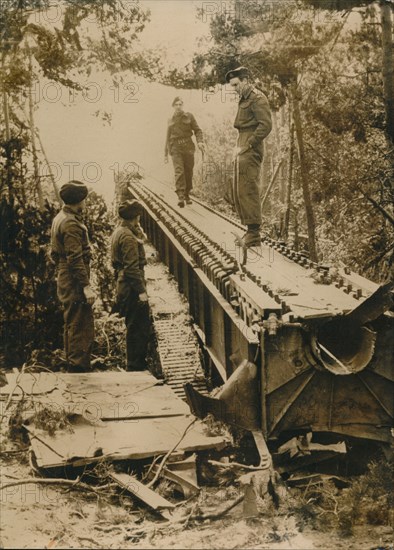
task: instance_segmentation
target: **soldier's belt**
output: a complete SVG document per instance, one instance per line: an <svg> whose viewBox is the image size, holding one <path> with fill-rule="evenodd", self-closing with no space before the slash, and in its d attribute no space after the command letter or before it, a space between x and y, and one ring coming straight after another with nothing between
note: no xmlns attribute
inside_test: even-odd
<svg viewBox="0 0 394 550"><path fill-rule="evenodd" d="M184 144L190 144L191 138L177 138L179 139L174 139L174 143L181 145Z"/></svg>
<svg viewBox="0 0 394 550"><path fill-rule="evenodd" d="M252 133L256 130L257 126L250 126L252 127L240 128L238 129L239 133L243 133L247 132Z"/></svg>

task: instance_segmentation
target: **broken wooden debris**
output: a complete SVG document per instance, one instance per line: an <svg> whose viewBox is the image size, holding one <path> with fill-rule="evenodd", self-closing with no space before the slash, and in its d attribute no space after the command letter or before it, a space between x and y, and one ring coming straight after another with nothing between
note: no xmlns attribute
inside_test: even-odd
<svg viewBox="0 0 394 550"><path fill-rule="evenodd" d="M258 466L246 465L241 463L235 462L224 462L213 460L208 460L208 463L216 467L226 469L231 469L236 470L238 469L243 470L241 469L247 470L258 471L267 468L264 466Z"/></svg>
<svg viewBox="0 0 394 550"><path fill-rule="evenodd" d="M327 474L322 474L318 473L316 474L310 474L294 476L291 476L286 482L289 487L303 487L312 485L316 484L320 484L326 481L332 481L336 487L341 488L345 488L351 485L349 481L341 477L333 475Z"/></svg>
<svg viewBox="0 0 394 550"><path fill-rule="evenodd" d="M211 437L203 432L203 424L192 417L186 404L167 386L147 372L107 372L92 373L33 373L15 372L7 374L8 385L0 388L0 400L16 403L27 398L29 405L26 415L33 418L26 426L38 467L47 469L62 466L79 466L99 461L105 458L110 460L139 459L167 454L170 449L178 448L182 453L212 448L223 448L229 441L222 435ZM72 429L56 429L55 433L49 434L45 427L35 425L34 418L40 410L50 410L65 411Z"/></svg>
<svg viewBox="0 0 394 550"><path fill-rule="evenodd" d="M167 468L172 472L180 475L195 487L199 488L197 480L196 457L195 452L192 455L183 460L179 460L167 463Z"/></svg>
<svg viewBox="0 0 394 550"><path fill-rule="evenodd" d="M245 483L244 486L243 512L243 518L251 518L256 517L259 513L257 502L258 497L255 488L253 484L253 480L250 480L249 483Z"/></svg>
<svg viewBox="0 0 394 550"><path fill-rule="evenodd" d="M317 453L312 453L308 455L301 455L290 459L287 455L273 455L273 459L275 464L275 470L281 474L285 473L288 474L306 467L310 465L315 465L321 462L332 459L338 456L338 454L330 451L326 452L322 451Z"/></svg>
<svg viewBox="0 0 394 550"><path fill-rule="evenodd" d="M345 441L333 444L322 444L312 442L312 432L308 432L307 434L293 438L281 445L276 453L273 453L273 459L277 472L282 473L289 473L308 466L311 464L316 464L333 458L341 454L347 453Z"/></svg>
<svg viewBox="0 0 394 550"><path fill-rule="evenodd" d="M258 506L258 500L264 498L268 493L268 485L270 481L270 472L267 468L256 471L247 473L242 475L238 478L238 482L244 490L243 511L243 517L246 518L256 517L259 513Z"/></svg>
<svg viewBox="0 0 394 550"><path fill-rule="evenodd" d="M200 489L196 482L191 481L186 475L179 472L173 471L169 466L165 466L162 471L162 477L176 484L183 493L184 497L188 499L189 498L199 493ZM159 470L157 466L152 469L153 473L155 473Z"/></svg>
<svg viewBox="0 0 394 550"><path fill-rule="evenodd" d="M180 437L170 449L163 458L158 466L157 471L153 479L149 482L148 486L153 486L159 477L161 472L172 453L177 449L184 439L186 435L190 430L196 422L197 420L195 417L186 427L183 431Z"/></svg>
<svg viewBox="0 0 394 550"><path fill-rule="evenodd" d="M146 458L165 453L179 441L179 436L190 423L190 418L182 416L176 417L141 419L136 422L106 422L103 427L86 424L75 427L73 433L59 431L50 437L44 430L29 426L28 431L32 447L37 459L37 463L40 468L50 468L67 465L78 466L96 462L105 459L112 460L139 459ZM181 450L189 452L213 448L223 448L226 444L226 440L222 437L208 437L204 434L202 424L197 422L187 434L179 446Z"/></svg>
<svg viewBox="0 0 394 550"><path fill-rule="evenodd" d="M121 487L146 504L153 509L159 511L162 509L173 509L175 505L142 483L134 476L123 473L110 472L108 476Z"/></svg>
<svg viewBox="0 0 394 550"><path fill-rule="evenodd" d="M308 455L315 451L321 452L322 451L327 452L329 451L335 453L346 453L346 444L343 442L332 444L321 444L312 442L312 431L306 434L298 437L294 437L279 447L278 451L278 455L282 455L288 453L291 458L302 455Z"/></svg>
<svg viewBox="0 0 394 550"><path fill-rule="evenodd" d="M38 407L48 406L58 410L63 409L69 414L78 414L107 421L136 420L142 418L161 416L173 416L186 415L190 413L189 408L181 399L177 399L173 391L146 371L140 372L107 372L88 373L52 373L42 372L34 374L26 373L11 373L7 374L8 385L0 388L0 400L10 395L12 389L16 388L13 393L12 400L19 401L23 398L30 397L33 402L35 411Z"/></svg>

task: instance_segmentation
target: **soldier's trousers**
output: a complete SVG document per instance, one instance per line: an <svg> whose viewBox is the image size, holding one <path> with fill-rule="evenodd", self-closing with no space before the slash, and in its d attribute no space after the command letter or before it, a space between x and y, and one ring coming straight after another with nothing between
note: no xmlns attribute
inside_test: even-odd
<svg viewBox="0 0 394 550"><path fill-rule="evenodd" d="M175 178L175 186L178 197L181 200L188 198L193 184L194 153L193 151L183 150L173 147L171 150L171 155L174 168Z"/></svg>
<svg viewBox="0 0 394 550"><path fill-rule="evenodd" d="M94 321L92 308L85 300L82 289L76 287L75 283L70 279L70 275L67 270L60 270L58 274L57 285L58 296L63 306L64 312L64 344L66 359L72 369L83 371L89 370L90 366L90 359L91 351L94 339Z"/></svg>
<svg viewBox="0 0 394 550"><path fill-rule="evenodd" d="M130 308L125 318L127 330L126 339L126 352L127 370L132 371L137 371L147 369L146 362L147 349L150 336L150 323L149 306L148 302L138 302Z"/></svg>
<svg viewBox="0 0 394 550"><path fill-rule="evenodd" d="M115 311L118 311L121 316L125 318L126 330L126 356L127 370L134 371L144 370L146 367L146 359L148 344L150 337L151 326L149 308L148 302L141 302L138 298L138 294L131 288L127 281L120 277L117 282L117 302Z"/></svg>
<svg viewBox="0 0 394 550"><path fill-rule="evenodd" d="M257 224L261 224L262 219L259 186L260 169L263 156L263 144L258 150L254 149L249 149L237 156L234 165L233 196L234 205L242 223L246 225ZM237 145L241 149L248 145L248 140L251 136L251 132L240 132Z"/></svg>

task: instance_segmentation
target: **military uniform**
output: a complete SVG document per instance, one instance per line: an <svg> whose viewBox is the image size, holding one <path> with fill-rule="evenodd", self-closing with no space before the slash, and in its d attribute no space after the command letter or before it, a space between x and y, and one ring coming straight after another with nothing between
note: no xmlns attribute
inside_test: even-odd
<svg viewBox="0 0 394 550"><path fill-rule="evenodd" d="M175 113L168 123L165 147L165 156L171 155L174 167L176 192L180 201L187 200L191 191L193 182L193 175L195 146L192 139L192 135L194 134L198 143L203 143L203 134L196 121L195 117L190 113L181 111L181 113Z"/></svg>
<svg viewBox="0 0 394 550"><path fill-rule="evenodd" d="M242 223L246 225L260 225L262 220L259 190L259 174L264 151L263 141L270 133L272 126L270 109L266 95L249 84L243 91L239 101L238 110L234 124L239 133L237 144L239 151L235 163L235 169L233 189L234 204Z"/></svg>
<svg viewBox="0 0 394 550"><path fill-rule="evenodd" d="M87 229L80 217L66 204L53 220L51 231L51 258L57 266L57 291L58 297L64 308L64 342L66 357L68 362L73 369L83 371L90 368L90 355L94 337L94 323L92 307L86 300L83 289L89 285L90 272L89 267L91 255Z"/></svg>
<svg viewBox="0 0 394 550"><path fill-rule="evenodd" d="M139 295L146 292L146 288L144 276L144 268L146 260L143 244L143 235L140 228L131 224L128 220L123 220L113 233L111 244L111 259L116 275L116 285L117 297L114 311L118 312L125 320L127 332L126 337L127 370L143 370L147 367L145 362L150 332L149 302L139 300Z"/></svg>

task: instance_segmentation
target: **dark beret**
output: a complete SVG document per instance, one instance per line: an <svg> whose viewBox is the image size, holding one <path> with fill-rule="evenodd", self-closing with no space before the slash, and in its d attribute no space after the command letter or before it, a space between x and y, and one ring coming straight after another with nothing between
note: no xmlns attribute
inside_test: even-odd
<svg viewBox="0 0 394 550"><path fill-rule="evenodd" d="M176 96L173 101L172 104L172 106L174 106L176 102L180 101L181 102L183 103L183 100L180 98L182 97Z"/></svg>
<svg viewBox="0 0 394 550"><path fill-rule="evenodd" d="M118 212L120 217L126 220L130 220L136 217L137 215L142 214L143 208L142 204L136 200L127 200L119 205Z"/></svg>
<svg viewBox="0 0 394 550"><path fill-rule="evenodd" d="M250 75L249 70L245 67L241 66L239 67L234 69L227 72L225 76L226 81L227 83L233 78L237 77L241 79L246 77L250 77Z"/></svg>
<svg viewBox="0 0 394 550"><path fill-rule="evenodd" d="M88 194L88 190L87 186L83 183L76 180L72 180L62 185L60 191L60 196L64 203L72 205L77 204L85 199Z"/></svg>

